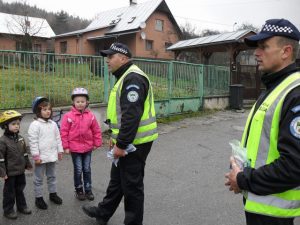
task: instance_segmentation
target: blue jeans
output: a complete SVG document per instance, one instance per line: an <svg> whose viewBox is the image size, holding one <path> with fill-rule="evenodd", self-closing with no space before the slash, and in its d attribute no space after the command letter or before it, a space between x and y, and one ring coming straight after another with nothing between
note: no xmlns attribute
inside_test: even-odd
<svg viewBox="0 0 300 225"><path fill-rule="evenodd" d="M91 191L92 187L91 176L91 168L90 163L91 165L91 159L92 151L88 151L90 152L82 153L76 153L72 152L71 154L74 168L74 182L75 190L80 190L83 188L82 181L82 176L83 178L84 188L85 192Z"/></svg>

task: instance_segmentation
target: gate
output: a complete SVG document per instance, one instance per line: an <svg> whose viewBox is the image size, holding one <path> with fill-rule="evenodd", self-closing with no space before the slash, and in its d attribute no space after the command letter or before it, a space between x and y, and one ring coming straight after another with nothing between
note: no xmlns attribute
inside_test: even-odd
<svg viewBox="0 0 300 225"><path fill-rule="evenodd" d="M238 83L242 84L244 86L244 90L243 95L244 99L257 99L260 93L263 86L260 79L261 76L256 65L242 65L238 64L237 67L237 75Z"/></svg>

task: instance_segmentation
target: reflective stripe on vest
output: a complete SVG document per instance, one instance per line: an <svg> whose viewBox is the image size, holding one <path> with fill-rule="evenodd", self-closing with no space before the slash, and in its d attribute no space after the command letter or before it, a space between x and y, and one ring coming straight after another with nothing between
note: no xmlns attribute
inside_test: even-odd
<svg viewBox="0 0 300 225"><path fill-rule="evenodd" d="M121 115L122 117L120 102L120 96L123 84L123 81L128 74L133 72L139 74L147 79L149 83L149 90L144 105L144 111L141 119L139 125L133 144L140 144L148 142L155 140L158 136L156 118L154 104L153 93L151 84L146 74L135 65L132 65L120 78L114 86L110 94L107 111L107 116L110 121L110 127L112 131L111 137L112 137L114 143L115 143L121 126Z"/></svg>
<svg viewBox="0 0 300 225"><path fill-rule="evenodd" d="M244 147L246 144L247 152L247 156L250 161L252 168L260 168L260 167L271 163L280 157L277 147L279 128L280 117L282 105L287 94L296 87L300 85L300 73L294 73L289 76L282 82L270 93L257 110L252 118L254 112L255 104L253 107L248 117L241 142ZM245 206L245 210L250 212L277 217L293 217L300 216L300 187L280 193L264 196L259 196L249 192L246 195L247 200Z"/></svg>

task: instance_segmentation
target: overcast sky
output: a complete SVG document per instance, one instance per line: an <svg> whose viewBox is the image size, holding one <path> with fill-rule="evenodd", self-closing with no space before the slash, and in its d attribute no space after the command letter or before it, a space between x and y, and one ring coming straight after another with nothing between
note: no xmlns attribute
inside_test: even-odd
<svg viewBox="0 0 300 225"><path fill-rule="evenodd" d="M250 23L260 28L267 19L274 18L284 18L288 19L300 29L300 15L299 11L300 7L300 0L166 0L166 2L179 25L185 25L188 21L193 27L197 28L197 33L207 28L222 31L231 31L243 23ZM88 19L93 19L97 13L111 9L127 6L129 5L129 0L85 0L81 1L71 0L27 0L26 2L31 5L50 11L55 12L62 10L66 11L71 15L77 16ZM17 0L2 0L5 2L13 2ZM144 2L149 0L137 0L138 3ZM24 2L24 0L20 0L19 1Z"/></svg>

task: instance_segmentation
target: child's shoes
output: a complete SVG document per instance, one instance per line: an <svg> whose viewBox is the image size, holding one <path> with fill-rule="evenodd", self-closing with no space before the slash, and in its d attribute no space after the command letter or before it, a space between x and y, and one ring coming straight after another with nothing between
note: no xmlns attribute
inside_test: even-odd
<svg viewBox="0 0 300 225"><path fill-rule="evenodd" d="M35 201L35 204L37 208L44 210L46 210L48 207L43 198L44 197L37 197Z"/></svg>
<svg viewBox="0 0 300 225"><path fill-rule="evenodd" d="M62 200L57 194L56 192L54 193L50 193L49 196L50 201L51 201L56 204L61 205L63 201Z"/></svg>
<svg viewBox="0 0 300 225"><path fill-rule="evenodd" d="M76 189L75 194L75 196L78 200L83 201L86 199L86 195L84 193L82 188L78 188L80 189Z"/></svg>
<svg viewBox="0 0 300 225"><path fill-rule="evenodd" d="M86 191L85 195L88 200L93 201L94 200L94 196L92 192L93 191Z"/></svg>

